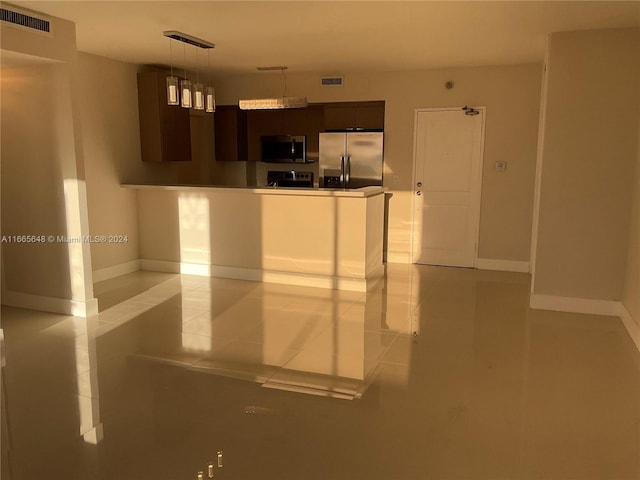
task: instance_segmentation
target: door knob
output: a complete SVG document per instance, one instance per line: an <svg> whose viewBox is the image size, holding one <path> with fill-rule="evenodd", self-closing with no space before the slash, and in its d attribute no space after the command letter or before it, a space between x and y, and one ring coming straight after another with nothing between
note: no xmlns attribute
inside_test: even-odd
<svg viewBox="0 0 640 480"><path fill-rule="evenodd" d="M422 182L417 182L417 187L422 187Z"/></svg>
<svg viewBox="0 0 640 480"><path fill-rule="evenodd" d="M421 195L421 191L417 191L416 194L416 195L420 196Z"/></svg>

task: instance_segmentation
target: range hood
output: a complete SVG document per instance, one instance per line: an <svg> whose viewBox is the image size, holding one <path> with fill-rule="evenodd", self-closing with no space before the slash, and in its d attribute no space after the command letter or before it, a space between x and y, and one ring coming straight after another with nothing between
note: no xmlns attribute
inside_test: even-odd
<svg viewBox="0 0 640 480"><path fill-rule="evenodd" d="M288 67L284 66L273 66L269 67L257 67L257 70L262 71L279 71L282 73L284 84L283 97L239 100L239 108L243 110L264 110L277 109L300 108L308 107L307 97L286 97L286 76L284 72Z"/></svg>

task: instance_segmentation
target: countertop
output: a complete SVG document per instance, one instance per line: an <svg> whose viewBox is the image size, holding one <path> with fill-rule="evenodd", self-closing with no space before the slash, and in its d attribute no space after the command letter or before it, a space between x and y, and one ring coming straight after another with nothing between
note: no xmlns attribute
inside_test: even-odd
<svg viewBox="0 0 640 480"><path fill-rule="evenodd" d="M365 198L385 193L386 188L379 186L371 186L348 190L340 189L318 188L297 188L275 187L244 187L222 186L200 185L154 185L122 184L122 188L127 188L143 190L163 190L186 191L225 191L239 193L249 193L265 195L313 196L334 197L346 197Z"/></svg>

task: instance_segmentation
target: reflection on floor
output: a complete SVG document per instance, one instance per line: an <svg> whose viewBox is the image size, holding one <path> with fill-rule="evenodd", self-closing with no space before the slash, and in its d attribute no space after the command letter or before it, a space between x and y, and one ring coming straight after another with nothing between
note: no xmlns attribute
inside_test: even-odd
<svg viewBox="0 0 640 480"><path fill-rule="evenodd" d="M529 276L521 274L389 264L384 281L367 294L198 277L139 272L95 285L101 312L96 318L84 319L2 307L6 360L2 383L2 479L194 479L223 450L224 467L214 467L214 479L640 479L640 355L617 318L528 310Z"/></svg>

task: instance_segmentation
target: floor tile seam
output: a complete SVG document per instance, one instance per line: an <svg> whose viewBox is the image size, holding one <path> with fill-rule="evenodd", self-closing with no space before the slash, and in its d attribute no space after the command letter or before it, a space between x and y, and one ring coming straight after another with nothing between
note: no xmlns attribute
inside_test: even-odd
<svg viewBox="0 0 640 480"><path fill-rule="evenodd" d="M375 360L377 366L380 362L384 357L390 349L393 344L397 341L398 341L398 337L399 336L395 335L392 341L390 341L388 345L381 350Z"/></svg>
<svg viewBox="0 0 640 480"><path fill-rule="evenodd" d="M161 305L163 302L154 301L149 303L140 302L130 299L112 306L108 309L98 313L98 318L101 315L106 316L111 314L112 315L118 313L134 313L141 309L145 309L143 311L149 310L155 306Z"/></svg>
<svg viewBox="0 0 640 480"><path fill-rule="evenodd" d="M368 355L366 354L363 355L347 353L328 353L320 356L327 358L344 358L346 357L359 360L366 361L378 361L381 357L381 353ZM304 349L299 352L299 354L306 354L313 355L322 354L321 350L308 349Z"/></svg>
<svg viewBox="0 0 640 480"><path fill-rule="evenodd" d="M186 366L193 365L203 360L206 357L200 356L195 356L195 360L189 361L182 359L169 358L165 355L155 355L148 353L135 353L134 358L138 360L158 362L163 364L174 365Z"/></svg>
<svg viewBox="0 0 640 480"><path fill-rule="evenodd" d="M240 338L242 338L242 335L236 334L222 334L218 333L214 334L213 333L209 334L203 334L186 331L182 331L180 335L192 335L198 337L205 338L213 340L220 340L224 342L228 342L239 341ZM220 346L215 348L221 348Z"/></svg>
<svg viewBox="0 0 640 480"><path fill-rule="evenodd" d="M310 343L318 339L324 332L330 328L329 326L324 326L324 327L317 329L317 331L311 337L307 337L299 346L295 347L286 347L289 348L301 350L304 350L304 347L308 345Z"/></svg>
<svg viewBox="0 0 640 480"><path fill-rule="evenodd" d="M412 364L410 362L408 363L404 363L396 361L391 361L382 359L377 362L377 363L381 365L399 366L402 367L408 367Z"/></svg>

